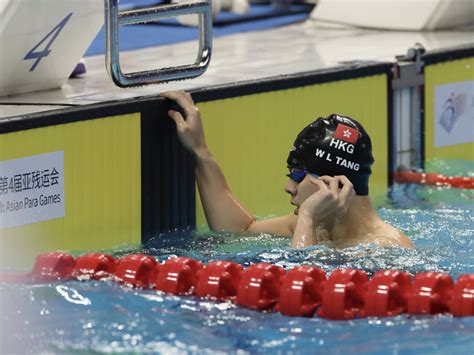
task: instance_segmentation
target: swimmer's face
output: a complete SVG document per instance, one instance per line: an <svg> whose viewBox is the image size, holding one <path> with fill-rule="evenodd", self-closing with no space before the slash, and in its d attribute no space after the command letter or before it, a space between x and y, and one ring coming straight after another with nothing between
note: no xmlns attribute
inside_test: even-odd
<svg viewBox="0 0 474 355"><path fill-rule="evenodd" d="M288 175L289 178L285 186L285 192L291 195L291 204L297 206L297 207L293 213L297 214L300 206L305 200L319 189L316 185L310 182L311 175L299 169L291 169ZM313 175L313 178L319 176Z"/></svg>

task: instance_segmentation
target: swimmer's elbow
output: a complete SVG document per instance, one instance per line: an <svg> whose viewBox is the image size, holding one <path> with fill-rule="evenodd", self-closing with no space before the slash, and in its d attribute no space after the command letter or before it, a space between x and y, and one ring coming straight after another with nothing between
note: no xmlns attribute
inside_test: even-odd
<svg viewBox="0 0 474 355"><path fill-rule="evenodd" d="M253 225L256 221L254 217L250 220L246 221L241 221L240 223L236 223L236 221L229 221L222 223L208 223L210 230L214 232L224 232L238 234L244 234L251 231Z"/></svg>
<svg viewBox="0 0 474 355"><path fill-rule="evenodd" d="M400 247L406 248L409 249L415 249L415 245L413 243L404 233L400 231L399 234L399 241Z"/></svg>
<svg viewBox="0 0 474 355"><path fill-rule="evenodd" d="M255 217L252 217L252 218L245 226L240 232L241 233L252 233L254 231L257 220L256 221Z"/></svg>
<svg viewBox="0 0 474 355"><path fill-rule="evenodd" d="M407 238L407 239L401 246L408 249L415 249L415 245L414 244L411 240Z"/></svg>

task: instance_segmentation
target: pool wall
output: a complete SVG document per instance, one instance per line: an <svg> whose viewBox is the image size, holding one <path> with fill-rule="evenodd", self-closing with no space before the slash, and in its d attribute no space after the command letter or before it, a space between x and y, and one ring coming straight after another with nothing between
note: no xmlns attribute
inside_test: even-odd
<svg viewBox="0 0 474 355"><path fill-rule="evenodd" d="M30 267L38 253L54 250L65 250L76 252L114 248L126 244L136 244L173 229L194 228L206 222L196 193L193 159L178 142L174 123L167 117L168 103L160 97L152 96L75 107L0 120L0 162L59 151L64 152L64 216L52 219L0 229L0 268ZM209 146L222 167L232 189L238 198L257 216L278 215L292 211L283 188L285 180L287 155L295 136L301 128L318 117L338 112L359 119L372 136L376 161L370 187L373 196L384 194L391 182L393 147L392 117L393 109L392 70L394 63L354 62L334 69L288 75L197 90L192 93L202 113ZM440 150L434 148L428 137L431 133L429 105L433 105L430 88L441 83L472 80L472 70L465 70L472 62L474 48L434 53L426 70L426 103L424 147L427 159L433 156L472 159L472 143Z"/></svg>
<svg viewBox="0 0 474 355"><path fill-rule="evenodd" d="M130 114L75 122L19 131L2 135L0 141L1 160L7 160L53 152L64 151L64 217L52 219L0 230L2 247L0 253L2 264L15 265L19 259L30 260L38 253L59 249L79 250L88 249L100 249L124 243L140 242L141 232L140 114ZM15 192L10 189L5 195L10 201L19 200L23 203L25 198L18 199L19 191ZM42 206L34 207L32 203L30 207L23 205L21 209L28 209L27 213L37 213ZM46 196L49 188L43 188L41 194L29 194L36 196ZM12 251L22 251L20 255Z"/></svg>
<svg viewBox="0 0 474 355"><path fill-rule="evenodd" d="M66 250L74 252L94 251L137 244L163 232L176 228L194 227L195 223L195 199L193 162L190 155L183 149L178 141L174 125L166 115L168 106L163 99L151 97L128 101L121 101L70 108L47 113L41 113L0 121L0 162L28 157L37 157L43 153L64 152L64 216L35 223L25 223L13 227L0 229L0 268L30 268L37 254L53 250ZM18 199L19 193L8 188L1 201ZM48 189L38 189L36 195L47 194ZM40 214L41 209L36 208L29 211Z"/></svg>

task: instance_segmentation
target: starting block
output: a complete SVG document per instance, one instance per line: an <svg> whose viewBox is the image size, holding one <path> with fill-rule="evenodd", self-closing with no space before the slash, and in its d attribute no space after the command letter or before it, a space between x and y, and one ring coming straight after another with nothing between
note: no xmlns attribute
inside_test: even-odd
<svg viewBox="0 0 474 355"><path fill-rule="evenodd" d="M100 30L104 23L104 0L3 0L0 4L0 79L0 96L57 88L65 83L83 55Z"/></svg>

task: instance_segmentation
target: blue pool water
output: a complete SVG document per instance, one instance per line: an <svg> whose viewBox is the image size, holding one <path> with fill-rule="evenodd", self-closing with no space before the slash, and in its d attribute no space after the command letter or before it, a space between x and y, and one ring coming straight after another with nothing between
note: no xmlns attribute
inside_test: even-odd
<svg viewBox="0 0 474 355"><path fill-rule="evenodd" d="M221 303L189 297L170 296L160 292L128 289L112 282L71 281L36 285L0 285L1 310L0 315L1 353L95 353L99 352L130 353L319 353L328 352L336 354L354 352L381 354L469 354L474 347L474 317L454 318L448 315L358 319L351 321L330 321L318 318L293 318L274 313L261 313L238 307L230 303ZM265 261L280 265L287 269L303 264L314 264L329 273L336 268L346 267L362 269L371 274L380 269L401 269L414 274L425 270L447 272L455 278L464 273L474 273L473 191L409 186L396 186L391 193L392 199L378 209L382 217L407 232L416 245L416 250L367 246L336 250L324 245L302 250L291 250L288 239L264 235L239 237L225 234L195 233L191 231L174 232L157 237L141 249L131 247L113 251L116 257L132 252L144 252L154 256L161 261L172 255L192 257L206 262L217 259L234 261L245 265Z"/></svg>

